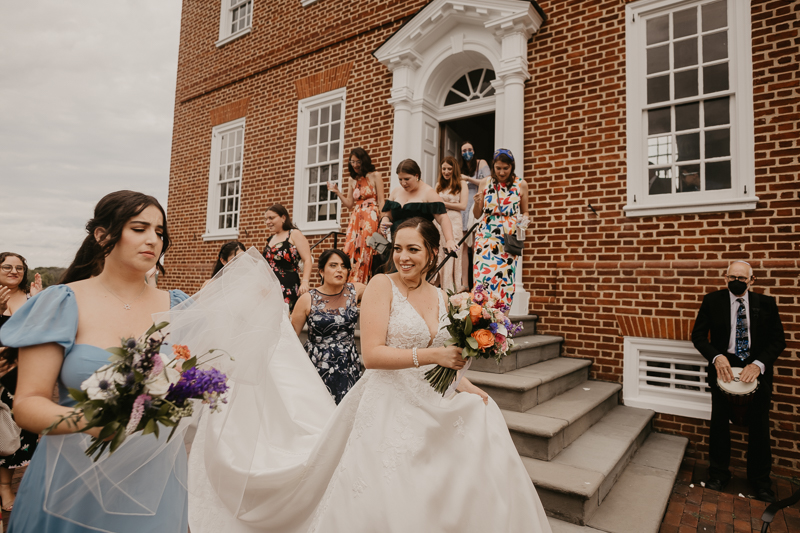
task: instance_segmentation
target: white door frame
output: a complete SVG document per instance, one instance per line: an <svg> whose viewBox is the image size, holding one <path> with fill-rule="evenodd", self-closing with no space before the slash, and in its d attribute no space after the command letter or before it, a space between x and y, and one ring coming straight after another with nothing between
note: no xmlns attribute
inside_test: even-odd
<svg viewBox="0 0 800 533"><path fill-rule="evenodd" d="M530 2L521 0L433 0L373 53L394 74L390 102L394 109L394 122L391 185L397 185L394 170L400 161L410 157L420 163L424 173L432 171L437 161L433 158L433 165L421 141L432 123L488 112L495 111L495 146L510 149L515 156L516 168L522 170L524 166L524 84L530 78L527 56L527 41L539 28L544 20ZM448 90L459 77L476 68L491 68L496 74L494 103L489 98L445 108L443 104ZM522 262L521 257L517 272L517 289L511 314L527 314L529 296L522 286Z"/></svg>

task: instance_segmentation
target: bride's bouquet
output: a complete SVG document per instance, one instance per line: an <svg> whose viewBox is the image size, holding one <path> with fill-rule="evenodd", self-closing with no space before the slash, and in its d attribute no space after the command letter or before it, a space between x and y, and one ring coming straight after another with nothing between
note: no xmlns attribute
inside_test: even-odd
<svg viewBox="0 0 800 533"><path fill-rule="evenodd" d="M152 326L140 339L122 339L122 345L106 349L112 354L109 358L110 363L96 371L81 384L81 389L69 389L69 394L77 403L72 412L62 418L45 430L46 434L64 421L76 428L79 420L83 417L88 421L81 431L97 427L102 428L98 437L93 437L86 453L97 461L108 447L111 454L124 442L127 436L139 431L144 435L152 433L158 438L160 425L173 428L166 441L172 437L182 418L193 415L193 405L190 400L199 399L213 411L218 410L222 403L228 403L225 395L228 389L226 375L215 368L201 369L197 366L227 354L212 355L213 349L198 358L191 355L189 348L182 345L173 345L173 358L159 352L167 334L161 332L169 323L163 322Z"/></svg>
<svg viewBox="0 0 800 533"><path fill-rule="evenodd" d="M522 324L513 325L506 315L508 308L505 304L491 299L483 286L479 284L470 292L454 293L448 290L448 317L451 323L446 327L452 338L445 342L446 346L455 345L462 348L462 357L466 359L473 358L492 358L498 361L507 355L509 350L514 343L511 337L522 329ZM456 377L458 371L438 365L426 373L425 377L436 391L444 395Z"/></svg>

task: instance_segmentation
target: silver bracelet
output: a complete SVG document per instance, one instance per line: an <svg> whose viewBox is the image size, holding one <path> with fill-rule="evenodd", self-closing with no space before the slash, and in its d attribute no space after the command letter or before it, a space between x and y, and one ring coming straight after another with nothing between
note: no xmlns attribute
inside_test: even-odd
<svg viewBox="0 0 800 533"><path fill-rule="evenodd" d="M412 349L412 357L414 365L414 366L418 368L419 366L419 364L417 356L417 349L418 348L414 347Z"/></svg>

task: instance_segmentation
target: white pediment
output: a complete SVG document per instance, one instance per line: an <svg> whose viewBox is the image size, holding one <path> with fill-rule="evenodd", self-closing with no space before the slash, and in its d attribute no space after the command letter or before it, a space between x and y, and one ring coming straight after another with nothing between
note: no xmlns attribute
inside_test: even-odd
<svg viewBox="0 0 800 533"><path fill-rule="evenodd" d="M526 40L537 31L543 22L543 18L531 2L523 0L480 0L468 1L446 0L433 0L374 52L375 57L392 71L399 66L418 67L425 52L443 37L457 31L477 31L491 34L499 42L507 35L511 33L521 34Z"/></svg>

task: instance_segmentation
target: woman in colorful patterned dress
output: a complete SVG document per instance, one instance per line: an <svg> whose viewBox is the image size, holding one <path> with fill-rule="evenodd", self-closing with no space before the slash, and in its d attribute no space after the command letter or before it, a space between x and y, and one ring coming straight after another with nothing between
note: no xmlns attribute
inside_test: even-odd
<svg viewBox="0 0 800 533"><path fill-rule="evenodd" d="M293 224L286 208L280 204L274 204L265 212L265 218L268 231L272 234L268 240L262 253L278 278L283 289L285 303L289 306L290 313L299 297L308 292L312 264L310 247L306 238ZM304 264L302 280L299 273L299 263L302 259Z"/></svg>
<svg viewBox="0 0 800 533"><path fill-rule="evenodd" d="M348 167L353 182L348 194L344 195L339 189L337 182L327 182L328 189L338 196L343 206L352 209L351 218L347 230L344 251L350 258L352 266L349 282L367 283L370 279L374 252L366 243L366 239L378 231L378 211L384 200L384 184L381 174L376 171L369 155L363 148L357 147L350 152Z"/></svg>
<svg viewBox="0 0 800 533"><path fill-rule="evenodd" d="M498 149L494 155L491 176L482 183L474 199L473 212L476 219L485 214L477 230L475 241L474 266L474 278L476 284L481 283L485 285L493 298L503 302L510 307L512 303L515 289L515 278L518 256L506 252L504 245L505 234L515 232L519 215L528 216L528 188L526 182L515 174L515 164L513 154L507 149Z"/></svg>
<svg viewBox="0 0 800 533"><path fill-rule="evenodd" d="M322 253L318 262L318 266L322 284L319 288L311 290L299 298L292 314L292 324L299 337L304 324L308 323L308 340L305 345L306 352L336 403L340 402L362 375L361 361L356 346L354 335L359 316L357 304L366 286L360 283L351 283L347 281L351 266L350 259L342 250L332 249Z"/></svg>
<svg viewBox="0 0 800 533"><path fill-rule="evenodd" d="M462 215L467 207L468 193L468 188L462 185L460 167L455 158L447 155L442 162L436 187L436 191L442 199L452 226L453 238L456 243L460 241L463 235ZM447 261L439 272L439 286L445 290L461 291L464 286L464 282L462 278L462 268L463 248L462 253L454 258ZM436 226L441 235L438 259L440 265L445 259L445 240L443 232L437 222Z"/></svg>

